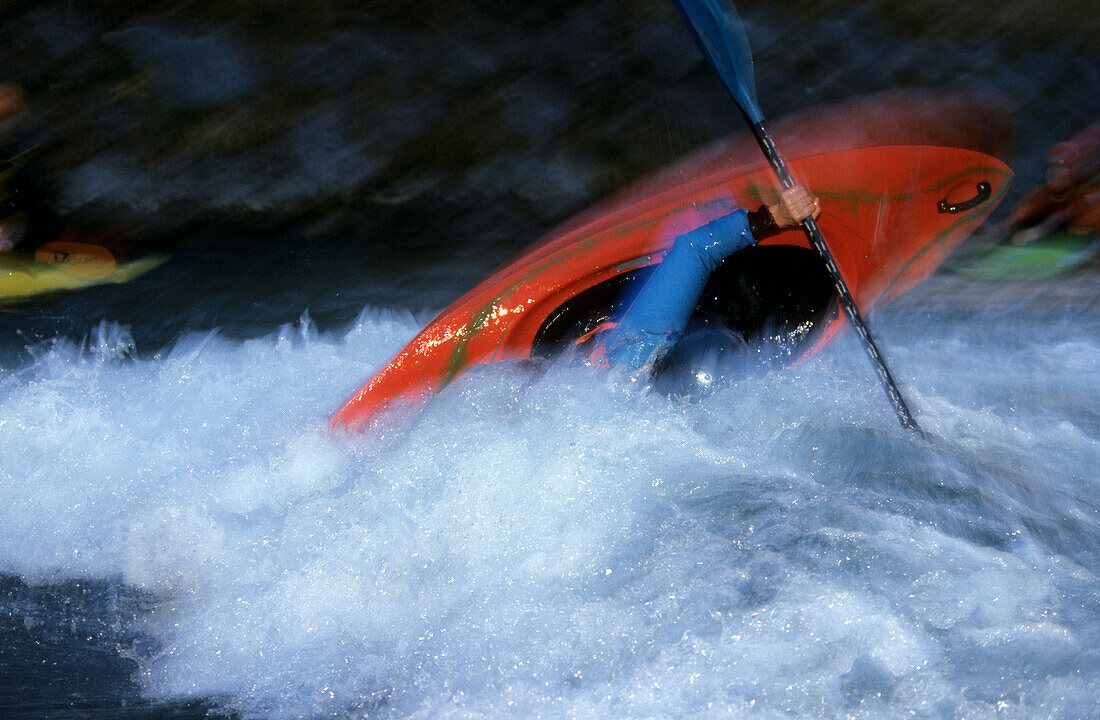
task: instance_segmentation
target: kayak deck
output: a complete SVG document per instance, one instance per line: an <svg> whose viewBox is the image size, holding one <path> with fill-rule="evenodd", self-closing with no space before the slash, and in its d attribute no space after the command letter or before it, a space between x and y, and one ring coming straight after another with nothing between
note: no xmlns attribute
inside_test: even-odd
<svg viewBox="0 0 1100 720"><path fill-rule="evenodd" d="M446 386L472 365L527 358L561 342L579 329L574 321L566 331L563 315L584 315L578 301L587 292L613 296L606 284L624 286L624 276L658 264L676 236L735 209L774 202L778 194L769 168L761 162L724 165L708 160L704 172L678 176L678 181L630 198L555 233L482 282L437 316L391 362L379 370L333 417L334 424L357 429L393 402L416 402ZM866 314L925 280L998 204L1013 175L1002 161L974 150L929 146L883 146L842 150L789 158L796 179L821 199L822 211L818 224L860 309ZM818 298L812 332L805 332L798 354L815 353L845 326L836 310L823 312ZM734 268L781 247L811 250L801 229L790 229L726 260ZM723 285L719 270L711 296ZM814 281L815 294L821 295L821 281Z"/></svg>

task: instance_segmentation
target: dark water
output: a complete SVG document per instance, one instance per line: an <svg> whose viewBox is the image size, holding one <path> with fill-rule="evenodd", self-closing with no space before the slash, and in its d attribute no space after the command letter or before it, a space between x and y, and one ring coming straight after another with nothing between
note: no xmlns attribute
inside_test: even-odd
<svg viewBox="0 0 1100 720"><path fill-rule="evenodd" d="M168 252L168 263L135 281L0 309L0 707L9 718L203 717L220 710L250 717L1098 717L1100 610L1097 462L1100 313L1089 270L1043 284L983 285L942 277L876 319L876 330L922 422L950 451L933 451L898 430L857 349L846 343L796 372L747 379L692 407L626 392L566 368L536 380L503 369L483 372L441 398L410 433L355 444L328 437L323 419L435 311L550 227L616 188L729 131L740 123L668 7L658 2L488 3L151 4L142 8L75 2L0 5L0 75L19 77L30 89L41 163L63 206L78 219L108 224L138 252ZM1086 4L1037 9L1024 2L977 9L932 2L909 4L744 4L764 110L774 116L870 91L962 85L1005 93L1016 109L1013 200L1042 179L1042 153L1100 116L1097 13Z"/></svg>

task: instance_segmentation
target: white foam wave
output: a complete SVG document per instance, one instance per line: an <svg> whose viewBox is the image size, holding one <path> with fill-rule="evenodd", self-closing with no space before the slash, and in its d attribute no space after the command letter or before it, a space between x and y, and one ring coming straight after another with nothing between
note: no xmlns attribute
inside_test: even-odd
<svg viewBox="0 0 1100 720"><path fill-rule="evenodd" d="M320 335L306 319L265 339L235 342L212 333L185 337L168 350L143 358L118 326L105 325L83 344L41 347L34 366L0 379L0 569L40 582L72 577L105 578L147 591L152 609L132 619L154 648L137 652L142 687L152 699L212 698L248 717L889 717L1070 717L1088 711L1100 670L1097 504L1090 499L1097 449L1093 397L1100 348L1088 337L1004 351L1009 360L992 369L965 333L899 348L892 356L924 423L962 448L947 458L897 428L857 350L847 343L792 371L747 378L693 405L626 390L583 368L555 367L540 375L499 365L469 374L412 421L367 438L333 436L324 418L416 330L418 320L400 314L366 313L346 334Z"/></svg>

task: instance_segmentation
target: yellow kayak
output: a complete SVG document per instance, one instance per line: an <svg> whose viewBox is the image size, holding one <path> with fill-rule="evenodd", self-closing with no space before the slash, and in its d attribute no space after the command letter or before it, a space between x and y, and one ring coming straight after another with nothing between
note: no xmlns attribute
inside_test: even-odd
<svg viewBox="0 0 1100 720"><path fill-rule="evenodd" d="M54 241L41 246L32 254L21 252L0 252L0 303L53 292L69 291L100 284L114 284L127 282L163 264L167 258L161 255L144 257L136 260L118 263L110 252L101 247L81 242Z"/></svg>

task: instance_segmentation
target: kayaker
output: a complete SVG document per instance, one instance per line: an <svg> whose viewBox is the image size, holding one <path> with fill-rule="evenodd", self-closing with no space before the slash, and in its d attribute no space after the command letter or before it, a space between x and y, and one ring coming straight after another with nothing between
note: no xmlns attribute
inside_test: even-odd
<svg viewBox="0 0 1100 720"><path fill-rule="evenodd" d="M819 217L820 202L801 186L794 186L781 193L779 202L750 211L739 209L677 237L662 262L639 290L620 319L604 336L590 356L601 366L621 369L635 376L653 377L682 364L689 365L707 355L734 354L745 341L725 328L690 328L689 321L712 272L728 256L788 228L799 225L807 216ZM685 375L699 376L688 369Z"/></svg>

